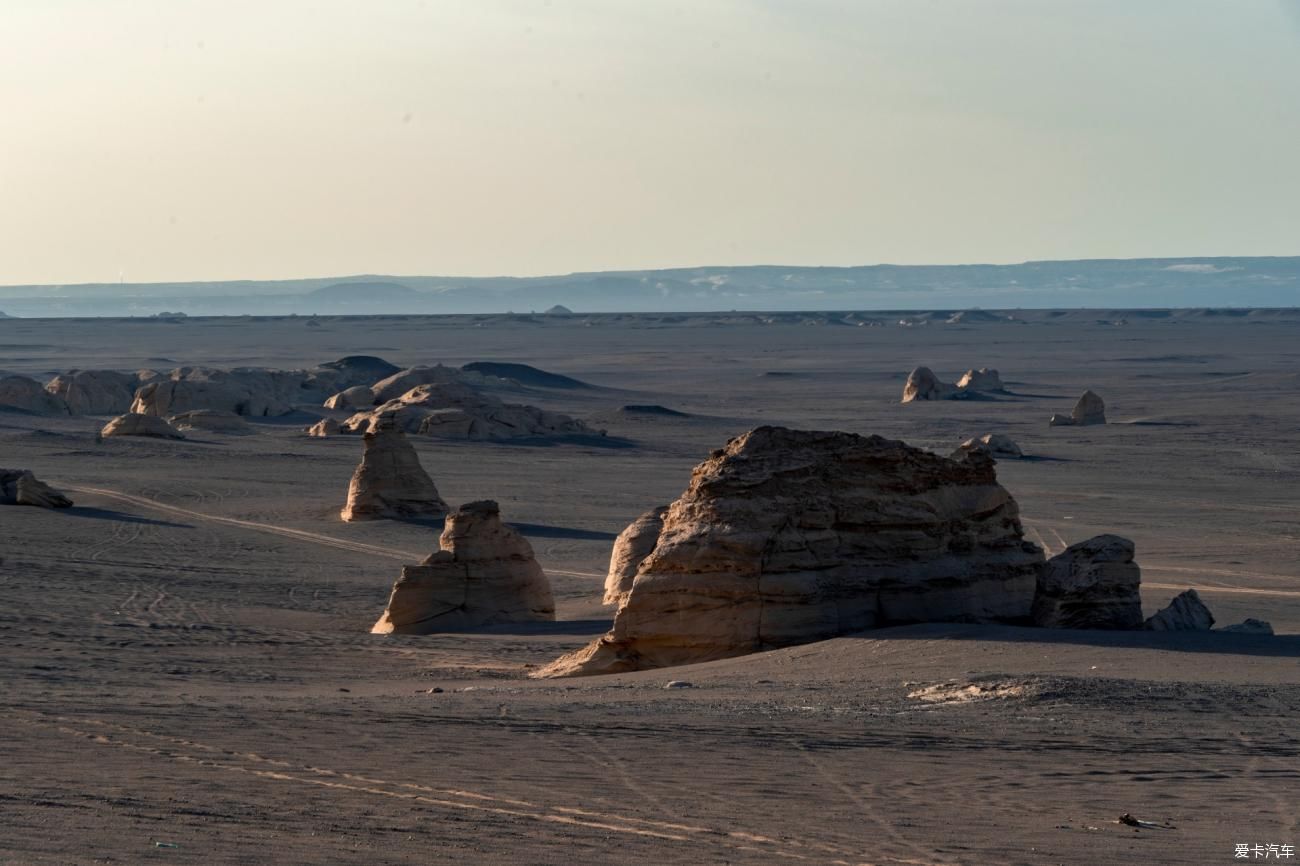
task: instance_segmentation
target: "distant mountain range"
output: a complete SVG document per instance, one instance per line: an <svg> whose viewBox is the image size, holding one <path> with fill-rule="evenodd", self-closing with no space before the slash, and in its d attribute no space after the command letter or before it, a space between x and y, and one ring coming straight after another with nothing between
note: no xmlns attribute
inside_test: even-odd
<svg viewBox="0 0 1300 866"><path fill-rule="evenodd" d="M1196 257L1151 259L1047 261L1005 265L878 265L851 267L717 266L637 271L613 271L537 277L356 276L297 280L166 283L115 283L0 287L0 300L9 314L21 317L104 316L148 316L164 311L198 315L307 315L531 312L559 306L579 312L683 312L716 311L1008 309L1026 308L1300 307L1300 257Z"/></svg>

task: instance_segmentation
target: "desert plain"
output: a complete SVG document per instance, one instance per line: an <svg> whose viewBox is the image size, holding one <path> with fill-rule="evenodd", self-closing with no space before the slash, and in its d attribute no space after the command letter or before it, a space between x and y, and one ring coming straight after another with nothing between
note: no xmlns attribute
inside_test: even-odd
<svg viewBox="0 0 1300 866"><path fill-rule="evenodd" d="M530 542L555 592L557 621L424 636L370 634L400 568L436 550L440 520L342 522L338 516L362 448L357 437L308 438L302 429L327 412L316 406L253 422L250 436L194 431L183 441L95 436L108 418L0 413L0 466L24 467L76 500L72 509L0 507L0 863L984 864L1231 863L1238 845L1300 845L1300 313L1293 311L1016 311L1017 322L904 314L753 314L338 317L0 320L0 371L44 379L71 369L165 370L180 366L306 368L350 354L376 355L399 365L514 361L576 378L594 388L521 387L521 401L580 418L607 436L499 442L409 438L449 504L489 498ZM1146 615L1193 586L1223 626L1253 617L1271 622L1276 635L1080 631L953 623L896 626L705 664L596 677L530 680L528 674L607 631L613 612L600 601L613 538L641 512L680 496L694 466L732 437L763 424L881 435L946 454L967 438L994 431L1013 437L1029 457L997 462L998 479L1018 500L1027 538L1051 553L1096 534L1115 533L1135 541ZM997 367L1008 391L991 399L898 403L907 373L921 364L950 382L968 368ZM1088 388L1106 400L1106 426L1048 428ZM1126 812L1157 827L1119 824Z"/></svg>

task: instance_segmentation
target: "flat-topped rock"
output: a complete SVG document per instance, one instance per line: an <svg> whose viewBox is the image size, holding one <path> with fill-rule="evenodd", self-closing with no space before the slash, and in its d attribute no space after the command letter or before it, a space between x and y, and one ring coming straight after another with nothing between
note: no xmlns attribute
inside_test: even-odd
<svg viewBox="0 0 1300 866"><path fill-rule="evenodd" d="M471 502L448 514L438 550L419 565L405 566L393 589L387 606L371 633L424 634L505 623L553 621L556 615L550 584L534 557L532 547L519 533L501 521L497 503L493 501Z"/></svg>
<svg viewBox="0 0 1300 866"><path fill-rule="evenodd" d="M372 427L365 435L362 459L351 480L347 502L340 514L344 521L445 515L448 509L430 477L421 466L417 453L397 424L394 416L387 414L377 417Z"/></svg>
<svg viewBox="0 0 1300 866"><path fill-rule="evenodd" d="M1010 621L1028 619L1043 551L1024 540L1016 501L997 483L992 460L976 455L955 461L882 437L761 427L731 441L694 470L689 488L665 513L655 546L640 562L607 636L543 669L541 677L619 672L704 661L816 640L888 624L935 621ZM621 567L614 585L620 591L629 584Z"/></svg>
<svg viewBox="0 0 1300 866"><path fill-rule="evenodd" d="M1115 535L1102 535L1072 545L1046 562L1038 578L1031 616L1035 625L1050 628L1093 629L1133 629L1142 625L1139 566L1134 562L1135 547L1132 541Z"/></svg>

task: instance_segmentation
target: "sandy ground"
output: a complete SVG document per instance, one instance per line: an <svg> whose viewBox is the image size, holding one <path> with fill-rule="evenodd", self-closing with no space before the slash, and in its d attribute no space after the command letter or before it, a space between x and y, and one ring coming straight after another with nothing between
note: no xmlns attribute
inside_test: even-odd
<svg viewBox="0 0 1300 866"><path fill-rule="evenodd" d="M3 508L0 523L0 864L162 863L784 863L961 864L1230 863L1237 843L1300 845L1300 509L1297 505L1300 319L1207 318L1103 324L1079 312L1022 325L862 328L681 322L532 323L415 318L329 321L315 329L298 320L0 321L0 370L38 376L75 367L165 367L181 364L308 366L349 353L379 354L397 363L522 361L598 384L598 391L536 391L526 401L592 419L611 433L606 443L500 444L416 440L423 461L449 503L492 497L531 540L556 589L559 623L415 638L369 636L399 568L435 548L437 527L416 523L343 524L336 517L361 448L355 439L310 440L299 432L309 416L257 424L256 435L93 441L102 419L0 415L0 465L30 468L77 499L71 511ZM1030 537L1052 551L1105 530L1136 540L1149 614L1186 586L1198 586L1222 625L1253 615L1271 621L1280 636L1116 634L944 625L902 627L706 665L603 678L531 682L525 673L603 632L611 618L599 595L612 537L638 513L679 495L694 464L729 437L764 422L882 434L946 452L968 435L1007 432L1035 459L999 463L999 476L1019 500ZM904 376L922 362L951 382L968 366L997 366L1014 394L996 400L898 406ZM1104 396L1113 425L1049 430L1046 417L1069 408L1087 386ZM618 407L653 402L689 417L629 416ZM1115 822L1125 811L1169 828L1135 829Z"/></svg>

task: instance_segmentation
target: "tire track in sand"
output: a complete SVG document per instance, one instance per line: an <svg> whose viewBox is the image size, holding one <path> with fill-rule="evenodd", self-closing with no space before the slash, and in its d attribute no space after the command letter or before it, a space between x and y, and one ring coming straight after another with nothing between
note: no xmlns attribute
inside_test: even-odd
<svg viewBox="0 0 1300 866"><path fill-rule="evenodd" d="M807 856L794 849L832 848L794 837L779 839L755 833L691 824L654 820L493 795L457 788L441 788L372 777L276 759L255 753L223 748L92 718L73 718L35 712L13 711L3 714L15 723L51 730L98 745L123 749L162 759L268 780L399 799L445 809L514 818L683 843L708 845L785 860L829 862L838 866L879 866L881 862L908 863L917 861L893 859L873 862Z"/></svg>

